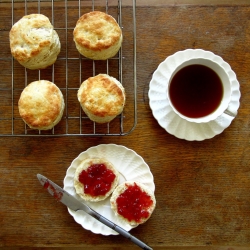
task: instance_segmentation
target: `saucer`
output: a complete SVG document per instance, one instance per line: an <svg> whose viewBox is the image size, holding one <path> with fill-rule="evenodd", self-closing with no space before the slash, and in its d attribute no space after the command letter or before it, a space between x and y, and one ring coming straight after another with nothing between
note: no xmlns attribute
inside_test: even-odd
<svg viewBox="0 0 250 250"><path fill-rule="evenodd" d="M95 202L84 201L76 194L74 186L74 178L75 170L84 159L89 158L104 158L113 164L119 172L119 184L120 184L126 181L137 181L145 185L154 193L155 189L154 178L149 167L141 156L140 156L134 151L121 145L111 144L100 144L100 145L92 147L81 153L73 160L66 172L66 175L64 179L64 189L78 200L85 203L97 212L129 232L134 227L127 223L114 214L110 205L110 197L109 197L103 201ZM74 220L84 228L93 232L93 233L105 235L117 235L118 233L92 217L83 211L74 211L68 208L69 215L73 216Z"/></svg>
<svg viewBox="0 0 250 250"><path fill-rule="evenodd" d="M221 57L211 52L200 49L188 49L186 50L177 52L174 54L166 58L158 67L154 73L150 82L148 95L149 97L149 104L154 118L158 121L159 125L169 133L180 139L184 139L190 141L201 141L206 139L210 139L224 131L231 123L236 116L240 104L239 100L241 95L239 88L239 83L237 80L236 75L228 63L224 61ZM215 120L205 123L195 123L187 121L177 115L173 110L169 103L167 95L168 82L172 71L176 66L184 62L194 58L205 58L210 59L218 63L227 73L230 79L232 90L232 94L227 113L224 113Z"/></svg>

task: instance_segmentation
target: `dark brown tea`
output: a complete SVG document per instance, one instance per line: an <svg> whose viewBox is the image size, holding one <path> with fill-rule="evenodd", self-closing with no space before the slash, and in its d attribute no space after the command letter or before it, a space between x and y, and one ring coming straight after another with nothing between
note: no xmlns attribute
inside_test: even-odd
<svg viewBox="0 0 250 250"><path fill-rule="evenodd" d="M206 116L210 114L215 111L220 104L223 96L223 86L220 77L213 70L206 66L196 64L187 66L179 70L174 76L170 84L169 91L169 96L173 105L176 109L178 111L185 116L192 118L198 118Z"/></svg>

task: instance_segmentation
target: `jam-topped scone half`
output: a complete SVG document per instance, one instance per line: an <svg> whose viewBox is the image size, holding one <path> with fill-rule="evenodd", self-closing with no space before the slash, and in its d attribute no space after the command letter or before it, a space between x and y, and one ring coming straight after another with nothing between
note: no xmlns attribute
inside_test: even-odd
<svg viewBox="0 0 250 250"><path fill-rule="evenodd" d="M127 181L117 186L112 195L110 201L111 207L115 214L125 222L129 223L132 226L136 226L145 222L149 219L155 208L156 204L154 193L147 187L141 183L134 181Z"/></svg>
<svg viewBox="0 0 250 250"><path fill-rule="evenodd" d="M118 184L119 178L119 173L111 163L105 159L97 158L89 158L82 161L80 165L77 167L74 178L74 186L77 194L83 199L87 201L96 202L106 199L114 190Z"/></svg>

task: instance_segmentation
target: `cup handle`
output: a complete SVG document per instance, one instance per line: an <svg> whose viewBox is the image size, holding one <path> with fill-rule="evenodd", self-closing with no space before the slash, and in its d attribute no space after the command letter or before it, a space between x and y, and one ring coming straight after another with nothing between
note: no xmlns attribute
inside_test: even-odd
<svg viewBox="0 0 250 250"><path fill-rule="evenodd" d="M230 109L230 106L228 106L228 107L223 113L228 115L232 117L236 117L237 113L237 111L234 111Z"/></svg>

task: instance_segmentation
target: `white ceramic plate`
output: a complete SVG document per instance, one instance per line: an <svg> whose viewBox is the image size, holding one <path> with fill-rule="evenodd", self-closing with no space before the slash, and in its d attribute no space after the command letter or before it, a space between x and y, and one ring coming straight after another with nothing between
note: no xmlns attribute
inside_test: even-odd
<svg viewBox="0 0 250 250"><path fill-rule="evenodd" d="M76 194L73 182L74 178L75 171L77 167L84 159L97 157L100 158L104 158L112 163L120 173L120 178L119 183L121 183L128 180L141 182L149 188L154 192L155 188L153 177L148 165L145 162L141 156L140 156L132 150L120 145L110 144L103 144L90 148L83 152L75 159L73 161L70 166L67 170L66 175L64 179L64 189L80 201L84 201L80 197ZM93 232L93 233L107 235L114 235L119 234L103 224L82 211L78 211L76 212L68 208L69 213L73 216L76 222L80 224L84 228ZM133 228L121 220L114 214L110 207L110 197L105 200L100 202L84 202L96 211L116 224L128 231Z"/></svg>
<svg viewBox="0 0 250 250"><path fill-rule="evenodd" d="M152 111L153 115L158 122L160 126L164 128L169 133L181 139L192 141L196 140L199 141L212 138L221 133L229 126L236 115L240 104L239 100L241 95L239 88L239 83L236 78L236 74L232 70L229 64L225 62L222 58L209 51L205 51L201 49L188 49L183 51L180 51L166 58L158 67L154 73L149 86L149 104ZM230 114L223 114L216 119L207 123L200 123L200 124L189 122L179 117L170 106L167 96L167 91L170 74L175 67L187 60L194 58L200 58L198 57L212 59L225 69L229 76L232 86L232 94L230 103L228 109L230 110Z"/></svg>

